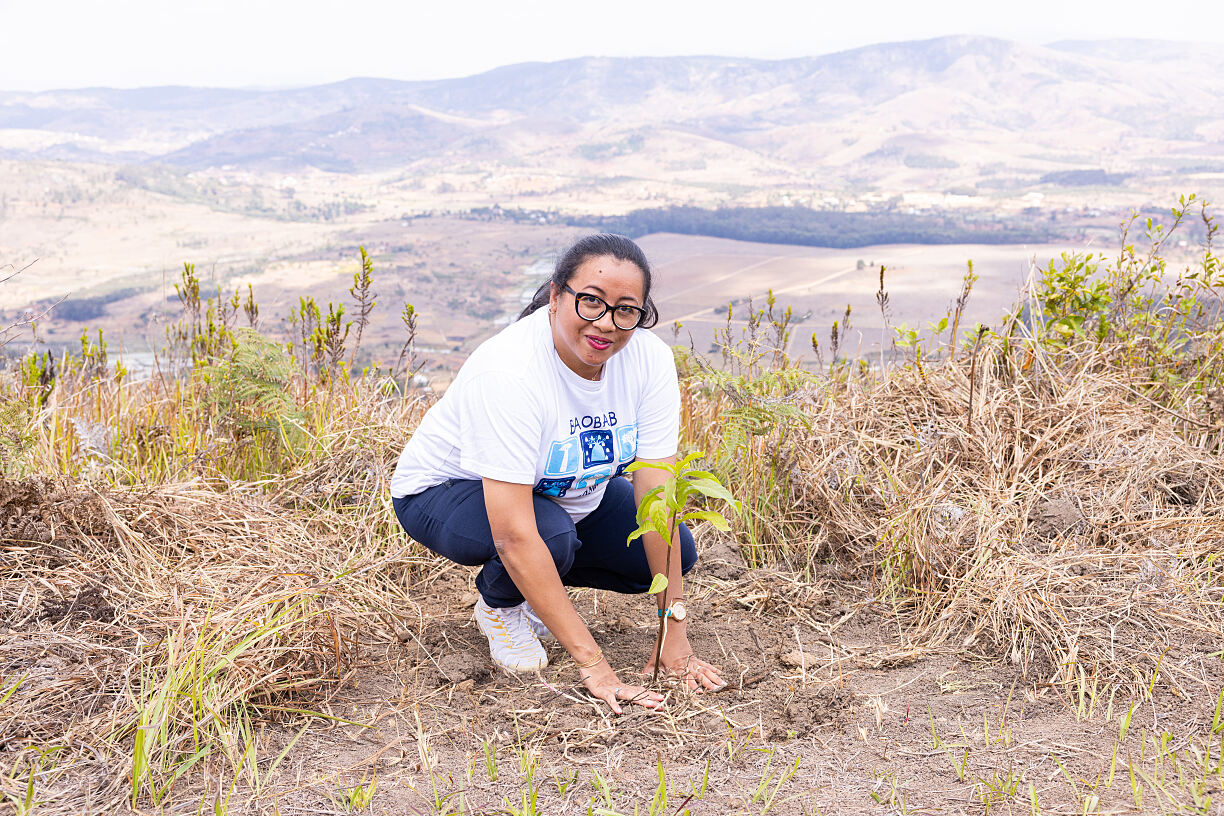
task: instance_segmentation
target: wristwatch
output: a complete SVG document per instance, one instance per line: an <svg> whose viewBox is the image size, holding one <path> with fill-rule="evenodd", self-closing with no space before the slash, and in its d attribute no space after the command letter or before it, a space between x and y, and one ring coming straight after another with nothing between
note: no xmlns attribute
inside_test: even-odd
<svg viewBox="0 0 1224 816"><path fill-rule="evenodd" d="M657 610L659 617L670 617L677 621L682 621L686 618L687 612L683 599L679 599L672 602L670 606L666 608Z"/></svg>

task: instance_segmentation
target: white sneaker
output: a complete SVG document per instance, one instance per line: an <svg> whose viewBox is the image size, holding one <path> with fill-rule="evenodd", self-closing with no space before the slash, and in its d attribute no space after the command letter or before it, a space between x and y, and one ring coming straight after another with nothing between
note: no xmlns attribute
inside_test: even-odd
<svg viewBox="0 0 1224 816"><path fill-rule="evenodd" d="M488 637L493 663L510 672L528 672L541 669L547 665L547 655L524 612L522 605L504 608L491 608L482 599L475 604L474 618L479 628Z"/></svg>
<svg viewBox="0 0 1224 816"><path fill-rule="evenodd" d="M551 640L555 640L555 637L540 618L531 606L529 602L524 601L521 607L532 631L540 641Z"/></svg>

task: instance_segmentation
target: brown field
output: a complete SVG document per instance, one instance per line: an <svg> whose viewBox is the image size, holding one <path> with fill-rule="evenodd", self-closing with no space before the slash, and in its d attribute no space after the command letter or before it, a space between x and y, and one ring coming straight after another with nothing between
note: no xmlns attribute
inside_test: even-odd
<svg viewBox="0 0 1224 816"><path fill-rule="evenodd" d="M923 329L953 309L969 260L978 276L961 321L965 329L979 322L994 324L1014 304L1034 265L1043 266L1072 247L1052 245L886 245L843 250L759 244L693 236L650 235L641 242L658 271L659 333L671 338L673 322L683 323L678 340L706 354L713 344L714 331L727 328L726 305L732 301L732 333L737 337L744 331L749 299L756 310L766 308L767 293L772 289L780 310L790 306L794 315L790 353L807 366L816 362L810 341L813 333L827 350L831 324L842 319L847 306L851 307L851 330L842 347L842 355L872 357L879 353L881 312L875 295L879 288L879 266L884 265L889 325ZM886 334L886 353L894 336Z"/></svg>

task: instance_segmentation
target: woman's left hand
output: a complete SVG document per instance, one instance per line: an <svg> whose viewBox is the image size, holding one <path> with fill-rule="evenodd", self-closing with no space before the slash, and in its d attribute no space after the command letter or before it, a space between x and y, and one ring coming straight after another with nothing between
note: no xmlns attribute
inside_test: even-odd
<svg viewBox="0 0 1224 816"><path fill-rule="evenodd" d="M700 659L695 655L684 634L676 631L674 625L669 628L662 651L661 660L663 671L684 681L690 690L709 691L719 691L727 685L720 675L716 667ZM644 670L648 674L653 674L655 665L653 653Z"/></svg>

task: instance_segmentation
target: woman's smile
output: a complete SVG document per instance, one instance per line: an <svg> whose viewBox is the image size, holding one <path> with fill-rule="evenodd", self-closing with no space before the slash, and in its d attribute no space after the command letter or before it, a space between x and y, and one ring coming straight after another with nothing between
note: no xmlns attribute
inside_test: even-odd
<svg viewBox="0 0 1224 816"><path fill-rule="evenodd" d="M617 306L629 306L640 308L643 302L644 274L636 264L608 255L590 257L577 267L567 287L562 290L553 289L550 306L554 345L562 362L576 374L587 379L597 380L601 377L603 365L629 341L634 330L617 328L611 308ZM601 300L606 308L602 315L592 320L585 319L577 312L579 295L595 299L596 313Z"/></svg>

